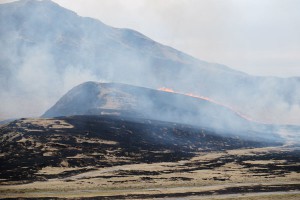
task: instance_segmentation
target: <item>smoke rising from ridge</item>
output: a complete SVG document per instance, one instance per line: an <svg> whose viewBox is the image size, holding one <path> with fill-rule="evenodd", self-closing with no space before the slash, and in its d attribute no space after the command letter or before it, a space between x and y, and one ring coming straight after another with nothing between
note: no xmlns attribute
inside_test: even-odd
<svg viewBox="0 0 300 200"><path fill-rule="evenodd" d="M0 35L0 45L4 50L0 52L0 83L1 95L0 118L7 118L33 116L39 116L52 105L71 88L85 81L119 82L156 89L162 87L168 87L182 93L191 93L202 96L206 96L224 104L236 107L244 113L257 120L278 123L289 123L300 124L299 118L300 108L300 78L291 78L283 79L271 77L254 77L241 72L235 71L223 65L213 64L198 60L174 49L160 44L137 32L127 29L118 29L107 26L99 21L93 19L80 17L73 12L64 9L49 1L26 1L13 4L2 4L0 8Z"/></svg>
<svg viewBox="0 0 300 200"><path fill-rule="evenodd" d="M176 92L157 90L129 85L116 83L109 83L87 82L75 87L66 94L52 107L42 117L52 117L82 115L116 115L128 119L148 119L178 123L183 124L187 124L207 129L221 135L238 136L248 139L253 138L271 141L279 141L282 139L275 133L279 130L273 125L264 124L249 120L231 108L217 103L209 99L200 97L183 94Z"/></svg>

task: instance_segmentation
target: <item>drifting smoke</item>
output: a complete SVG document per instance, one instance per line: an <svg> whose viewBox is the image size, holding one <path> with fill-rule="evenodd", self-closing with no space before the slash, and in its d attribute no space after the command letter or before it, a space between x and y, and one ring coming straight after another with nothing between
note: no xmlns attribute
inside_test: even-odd
<svg viewBox="0 0 300 200"><path fill-rule="evenodd" d="M63 73L59 72L55 66L55 62L53 58L46 48L39 46L31 49L25 53L25 58L16 69L10 72L10 73L14 75L10 80L6 80L10 83L5 88L1 88L1 95L0 93L1 103L0 111L1 115L0 118L8 118L26 116L39 116L45 110L55 103L60 96L76 85L88 80L98 80L91 72L75 66L67 66ZM18 58L17 54L12 57Z"/></svg>
<svg viewBox="0 0 300 200"><path fill-rule="evenodd" d="M235 71L223 65L213 64L198 60L174 49L160 44L133 30L112 28L94 19L80 17L73 12L64 9L49 1L22 1L9 4L0 4L0 43L1 47L0 58L0 92L1 103L0 110L1 118L39 116L43 113L71 88L80 83L87 81L118 82L155 89L164 86L171 88L184 94L190 92L195 97L201 97L227 107L236 110L236 113L252 119L274 123L287 123L300 124L300 78L291 78L283 79L272 77L254 77L241 72Z"/></svg>
<svg viewBox="0 0 300 200"><path fill-rule="evenodd" d="M208 101L221 106L227 108L238 115L239 116L249 121L261 123L267 124L264 122L260 122L253 119L249 117L242 113L236 109L232 107L216 101L208 97L197 95L190 93L184 93L176 92L172 89L164 87L160 88L158 90L171 93L180 94L196 98Z"/></svg>
<svg viewBox="0 0 300 200"><path fill-rule="evenodd" d="M110 83L86 82L75 87L66 94L52 107L41 117L50 117L80 115L115 115L130 119L148 119L171 122L190 125L206 129L222 135L226 135L237 136L249 139L259 139L273 141L282 139L276 135L277 130L276 127L247 120L231 109L219 104L217 104L212 101L201 98L174 92L170 89L157 90L129 85L124 84Z"/></svg>

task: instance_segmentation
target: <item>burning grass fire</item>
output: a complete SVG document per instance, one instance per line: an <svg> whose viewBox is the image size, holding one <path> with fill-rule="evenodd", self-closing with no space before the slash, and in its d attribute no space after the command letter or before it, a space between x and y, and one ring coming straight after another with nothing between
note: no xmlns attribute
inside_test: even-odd
<svg viewBox="0 0 300 200"><path fill-rule="evenodd" d="M208 101L213 103L224 107L231 110L232 111L241 117L249 121L250 121L263 124L267 124L269 123L265 122L258 121L247 116L231 106L224 104L208 97L204 96L202 96L190 93L186 93L175 91L173 89L165 87L160 87L162 88L158 88L158 90L171 93L177 94L184 95L200 99Z"/></svg>

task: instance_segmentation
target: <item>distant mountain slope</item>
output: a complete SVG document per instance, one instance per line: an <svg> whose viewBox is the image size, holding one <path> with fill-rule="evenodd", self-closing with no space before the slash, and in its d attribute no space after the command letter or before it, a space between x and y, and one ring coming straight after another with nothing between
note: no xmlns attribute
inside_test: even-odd
<svg viewBox="0 0 300 200"><path fill-rule="evenodd" d="M57 100L65 92L76 85L85 81L94 80L103 80L113 82L121 82L156 89L160 87L169 87L178 91L207 96L235 107L258 120L285 123L300 123L300 91L300 78L291 78L283 79L271 77L253 77L241 72L235 71L225 66L201 61L172 48L158 43L143 35L133 30L113 28L97 20L80 16L48 0L39 1L31 0L25 0L0 5L0 91L1 105L0 110L1 118L11 118L32 115L39 115Z"/></svg>

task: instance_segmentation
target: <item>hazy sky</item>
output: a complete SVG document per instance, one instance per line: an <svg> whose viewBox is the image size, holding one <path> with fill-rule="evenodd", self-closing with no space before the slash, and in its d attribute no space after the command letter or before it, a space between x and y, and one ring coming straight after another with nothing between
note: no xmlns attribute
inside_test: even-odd
<svg viewBox="0 0 300 200"><path fill-rule="evenodd" d="M292 76L300 76L300 0L71 0L53 0L60 5L76 12L80 15L96 18L109 25L122 28L132 28L159 42L173 47L202 60L224 64L241 71L256 75L271 75L283 77ZM4 2L7 0L0 0Z"/></svg>

